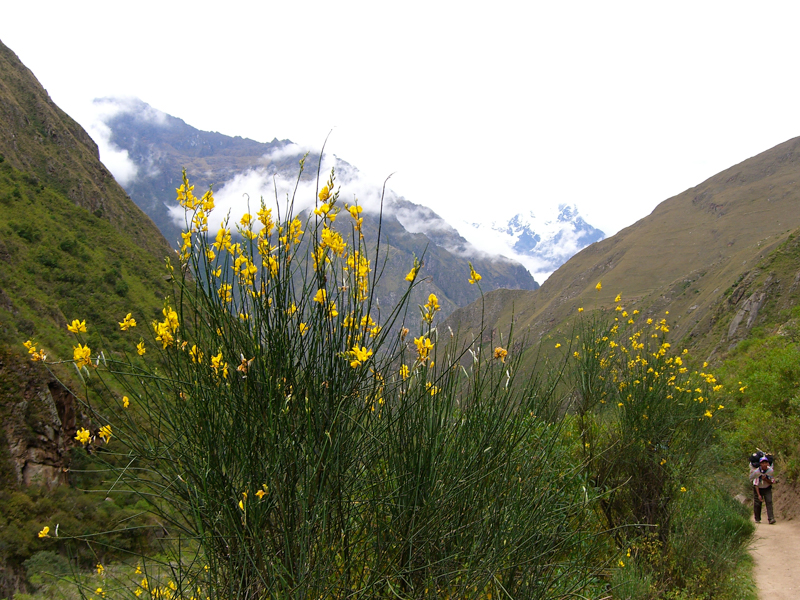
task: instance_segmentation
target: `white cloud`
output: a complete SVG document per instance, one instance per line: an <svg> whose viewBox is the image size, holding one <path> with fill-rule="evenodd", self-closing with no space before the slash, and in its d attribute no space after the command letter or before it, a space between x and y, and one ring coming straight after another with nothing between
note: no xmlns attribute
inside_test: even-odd
<svg viewBox="0 0 800 600"><path fill-rule="evenodd" d="M111 142L111 130L103 121L93 121L86 126L88 132L92 138L97 144L101 161L109 170L120 185L125 186L132 182L138 174L138 169L136 165L130 158L127 150L121 149Z"/></svg>
<svg viewBox="0 0 800 600"><path fill-rule="evenodd" d="M97 144L101 160L120 184L126 186L135 180L140 174L139 169L130 157L128 151L117 146L111 141L112 134L111 130L106 123L120 113L133 114L137 119L162 125L168 124L168 114L153 108L136 98L126 97L123 98L104 98L96 99L80 114L80 121L92 138ZM152 155L145 174L151 176L158 173Z"/></svg>

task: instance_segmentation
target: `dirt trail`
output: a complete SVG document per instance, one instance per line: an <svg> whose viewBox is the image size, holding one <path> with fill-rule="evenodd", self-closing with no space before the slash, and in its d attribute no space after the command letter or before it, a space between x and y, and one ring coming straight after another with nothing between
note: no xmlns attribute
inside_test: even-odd
<svg viewBox="0 0 800 600"><path fill-rule="evenodd" d="M792 520L781 520L778 512L779 521L773 525L767 524L765 515L762 523L756 525L756 532L751 551L755 564L754 572L758 590L759 600L800 600L800 522Z"/></svg>

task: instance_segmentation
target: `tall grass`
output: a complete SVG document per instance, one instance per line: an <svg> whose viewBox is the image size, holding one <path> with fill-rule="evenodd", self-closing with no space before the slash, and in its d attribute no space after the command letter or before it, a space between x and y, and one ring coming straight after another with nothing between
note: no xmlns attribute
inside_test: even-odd
<svg viewBox="0 0 800 600"><path fill-rule="evenodd" d="M437 299L432 295L420 310L422 328L413 333L404 328L409 294L424 276L420 261L410 266L406 293L395 307L378 307L373 295L384 258L379 236L369 247L361 234L360 207L340 204L333 172L310 213L295 215L293 197L280 209L262 204L256 216L245 215L233 230L225 219L217 232L207 230L214 206L212 193L196 198L186 175L177 195L187 214L180 269L171 270L175 293L165 301L163 320L128 328L128 348L86 349L79 326L74 361L86 383L84 399L99 430L82 434L87 448L109 458L109 493L137 493L164 528L165 542L161 560L143 556L142 580L117 582L105 591L118 596L241 598L567 598L598 585L595 575L603 557L592 510L593 492L561 436L563 418L553 418L559 370L522 380L517 377L518 356L509 356L500 339L486 348L436 328ZM59 534L90 545L105 543L102 532L85 537L63 530ZM105 383L125 388L124 398ZM473 269L463 277L479 281Z"/></svg>

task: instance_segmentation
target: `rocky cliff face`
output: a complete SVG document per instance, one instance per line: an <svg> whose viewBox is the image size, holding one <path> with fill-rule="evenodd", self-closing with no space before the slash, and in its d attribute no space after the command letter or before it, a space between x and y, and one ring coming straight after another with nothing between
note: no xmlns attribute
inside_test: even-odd
<svg viewBox="0 0 800 600"><path fill-rule="evenodd" d="M6 487L37 486L52 489L67 481L68 463L68 453L76 428L76 398L39 365L29 362L11 353L3 353L0 357L0 369L6 402L2 410L3 423L0 435L5 438L3 463L0 467L0 474Z"/></svg>

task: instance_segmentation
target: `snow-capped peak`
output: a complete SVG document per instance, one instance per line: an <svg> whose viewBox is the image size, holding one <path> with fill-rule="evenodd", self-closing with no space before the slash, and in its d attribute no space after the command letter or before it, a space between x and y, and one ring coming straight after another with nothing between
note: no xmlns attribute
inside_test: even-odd
<svg viewBox="0 0 800 600"><path fill-rule="evenodd" d="M463 236L479 247L492 253L508 256L521 262L534 276L538 281L543 281L558 267L579 251L590 244L603 239L606 234L587 223L580 215L575 205L559 204L515 215L506 221L495 221L490 224L478 223L462 223L468 226L459 228Z"/></svg>

